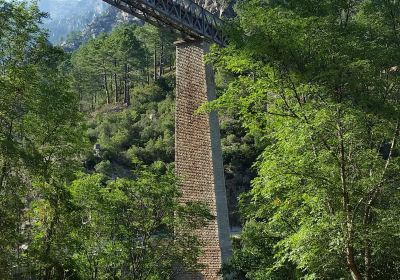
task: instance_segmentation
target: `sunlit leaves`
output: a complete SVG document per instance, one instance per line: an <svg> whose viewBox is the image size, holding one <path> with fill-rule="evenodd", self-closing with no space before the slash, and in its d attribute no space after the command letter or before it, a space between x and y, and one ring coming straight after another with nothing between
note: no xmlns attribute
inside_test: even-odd
<svg viewBox="0 0 400 280"><path fill-rule="evenodd" d="M295 279L346 278L349 274L346 265L346 241L354 247L356 264L363 274L366 247L373 252L373 278L386 277L380 266L385 267L390 277L399 272L393 267L400 259L398 250L387 250L384 254L380 247L385 248L385 241L396 239L385 219L386 214L399 208L398 200L393 196L394 186L398 180L398 132L399 80L394 61L399 61L397 26L392 24L398 17L398 2L383 1L239 1L236 7L238 18L233 21L231 31L231 45L224 49L215 49L209 58L220 71L229 78L224 92L219 99L206 106L224 111L235 110L250 133L262 140L266 147L257 162L258 176L253 182L253 190L242 198L242 212L247 222L243 234L242 249L238 250L233 261L242 273L247 272L247 279L275 279L280 272L283 264L292 264L300 271ZM254 250L265 249L269 252L253 266L243 267L239 264L252 258L247 253L248 247ZM255 239L272 237L278 237L267 246L258 245ZM264 230L265 236L261 237L253 231L255 224ZM389 231L379 238L375 234L386 226ZM365 220L365 214L372 210L372 220ZM349 207L343 204L345 194L349 196ZM371 198L371 193L378 188L377 197ZM374 206L365 205L369 198ZM390 254L387 262L382 259ZM365 242L371 242L369 249Z"/></svg>

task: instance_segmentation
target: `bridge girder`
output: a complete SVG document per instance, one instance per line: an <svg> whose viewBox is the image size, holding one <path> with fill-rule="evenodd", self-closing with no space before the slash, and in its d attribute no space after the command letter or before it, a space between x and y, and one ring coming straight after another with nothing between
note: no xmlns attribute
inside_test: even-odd
<svg viewBox="0 0 400 280"><path fill-rule="evenodd" d="M223 21L218 17L190 0L102 0L124 11L154 25L165 27L180 31L186 38L201 39L216 43L220 45L225 45L225 41L222 30Z"/></svg>

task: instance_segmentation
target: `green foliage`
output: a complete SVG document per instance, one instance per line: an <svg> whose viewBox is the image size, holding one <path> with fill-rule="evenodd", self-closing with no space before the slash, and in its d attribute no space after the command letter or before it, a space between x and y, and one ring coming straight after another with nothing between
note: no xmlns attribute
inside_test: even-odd
<svg viewBox="0 0 400 280"><path fill-rule="evenodd" d="M239 116L235 113L231 111L222 116L221 121L221 143L223 152L223 156L228 203L229 217L230 226L240 228L242 225L241 217L239 211L238 198L241 194L250 190L250 182L256 176L253 164L262 150L262 144L257 142L257 137L255 137L246 131L239 120Z"/></svg>
<svg viewBox="0 0 400 280"><path fill-rule="evenodd" d="M247 279L396 279L400 277L399 267L400 255L397 244L399 223L394 220L400 208L397 186L400 163L398 143L399 131L399 84L398 67L400 42L398 35L399 3L386 1L253 1L238 1L236 8L239 17L231 23L231 45L224 49L215 49L210 58L228 78L226 92L210 106L237 111L245 127L266 147L257 162L258 177L253 181L253 190L242 198L242 211L246 224L241 242L232 260L231 268Z"/></svg>
<svg viewBox="0 0 400 280"><path fill-rule="evenodd" d="M132 95L132 105L127 109L119 111L108 111L97 114L92 121L90 133L92 138L92 145L98 144L100 148L98 155L91 155L88 160L87 165L89 170L95 170L113 178L116 177L128 177L132 175L131 170L143 165L152 165L153 163L160 162L167 165L173 163L174 159L174 96L171 88L162 88L157 85L149 85L139 89L135 90Z"/></svg>
<svg viewBox="0 0 400 280"><path fill-rule="evenodd" d="M37 269L46 276L49 267L56 266L65 255L59 253L55 259L49 258L55 253L53 245L59 237L63 222L59 218L62 212L61 205L65 205L68 195L64 185L73 179L73 173L79 164L77 160L84 144L82 117L79 112L77 99L69 87L69 81L62 68L63 63L67 58L62 50L49 46L43 33L38 26L43 16L35 5L11 1L0 1L0 51L0 206L0 279L19 279Z"/></svg>
<svg viewBox="0 0 400 280"><path fill-rule="evenodd" d="M178 203L179 194L173 173L169 171L164 175L152 169L135 172L135 180L119 179L112 181L107 181L105 177L99 174L89 175L83 175L71 185L72 200L77 209L71 215L76 225L72 226L71 236L75 241L77 245L72 258L78 264L77 273L80 279L91 279L95 274L94 279L171 279L173 272L173 265L178 262L191 269L197 269L196 258L200 253L197 240L193 234L193 230L204 225L211 217L207 209L202 204L184 205Z"/></svg>
<svg viewBox="0 0 400 280"><path fill-rule="evenodd" d="M91 41L71 56L59 48L50 46L45 33L38 28L43 15L34 3L0 0L0 279L77 279L171 279L179 263L182 269L198 269L197 258L201 254L199 243L193 232L213 219L205 205L198 203L179 204L180 194L173 174L174 134L173 75L160 71L162 76L152 83L144 73L148 65L144 59L148 50L138 38L136 26L121 26L108 36L104 35ZM86 136L82 111L87 111L87 101L92 109L103 103L110 103L89 116L88 131ZM91 151L90 143L99 145L99 150ZM159 46L164 52L168 54L168 46Z"/></svg>
<svg viewBox="0 0 400 280"><path fill-rule="evenodd" d="M81 105L81 109L85 111L94 111L99 105L124 103L129 106L131 102L131 89L150 83L152 74L155 81L158 77L164 75L167 61L171 71L173 56L173 51L172 43L174 35L167 32L161 32L157 29L148 27L139 27L135 25L120 25L114 31L109 34L103 34L89 41L80 47L72 56L72 67L73 87L80 96Z"/></svg>

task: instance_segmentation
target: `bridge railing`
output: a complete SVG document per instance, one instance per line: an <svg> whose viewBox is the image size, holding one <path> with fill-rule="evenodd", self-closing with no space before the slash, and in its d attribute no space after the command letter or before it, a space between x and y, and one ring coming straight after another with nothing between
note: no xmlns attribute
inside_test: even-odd
<svg viewBox="0 0 400 280"><path fill-rule="evenodd" d="M125 11L153 24L169 27L180 31L189 37L206 39L220 45L224 45L225 41L222 30L223 22L220 18L190 0L102 0Z"/></svg>

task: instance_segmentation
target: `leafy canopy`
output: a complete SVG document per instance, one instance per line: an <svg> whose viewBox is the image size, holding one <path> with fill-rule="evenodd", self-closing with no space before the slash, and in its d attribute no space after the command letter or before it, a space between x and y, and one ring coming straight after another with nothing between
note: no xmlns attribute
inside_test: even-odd
<svg viewBox="0 0 400 280"><path fill-rule="evenodd" d="M247 279L273 279L294 278L317 279L393 279L399 277L400 252L397 248L399 222L395 217L399 215L399 195L397 186L400 163L398 156L399 118L399 34L400 4L396 1L296 1L251 0L237 2L236 9L238 16L230 26L230 45L224 49L215 49L209 58L226 77L226 89L220 98L208 106L237 111L244 125L265 147L256 164L258 175L253 182L253 190L242 198L242 211L246 224L241 242L232 260L231 267L238 276Z"/></svg>

